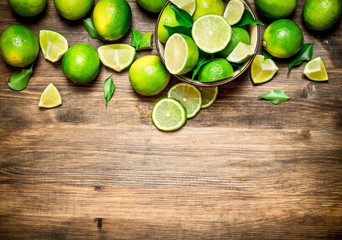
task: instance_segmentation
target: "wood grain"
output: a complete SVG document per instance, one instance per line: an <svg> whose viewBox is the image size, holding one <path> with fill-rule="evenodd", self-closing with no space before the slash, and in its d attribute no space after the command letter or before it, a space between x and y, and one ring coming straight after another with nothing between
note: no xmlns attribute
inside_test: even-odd
<svg viewBox="0 0 342 240"><path fill-rule="evenodd" d="M0 61L0 239L342 239L342 81L342 46L341 23L328 33L309 33L303 24L300 14L305 0L299 0L297 9L292 17L303 30L305 42L314 42L314 57L322 56L329 75L329 83L310 82L302 74L304 64L295 68L287 77L287 62L276 60L280 70L271 82L253 87L248 73L236 81L220 87L219 97L212 107L203 110L180 131L169 133L160 132L151 124L150 114L155 101L166 96L167 90L177 81L174 77L167 88L156 97L145 97L135 94L129 83L127 70L117 74L102 65L97 79L89 85L80 86L72 83L63 75L60 62L54 64L45 61L40 53L30 84L23 92L12 91L7 86L6 79L15 69ZM14 15L5 0L0 0L0 31L14 23L20 23L32 29L37 36L39 29L53 29L64 35L72 46L83 41L97 48L104 43L89 37L80 21L73 22L65 20L58 15L52 1L48 1L47 10L39 17L29 21ZM57 109L42 110L37 107L40 94L51 81L61 92L64 104ZM140 8L134 0L129 0L134 15L132 27L143 32L154 31L157 16L149 14ZM282 89L291 97L290 101L277 105L256 98L273 89ZM112 74L116 87L115 93L106 110L101 83ZM136 58L149 54L157 54L155 47L152 51L139 52ZM130 43L131 32L119 42Z"/></svg>

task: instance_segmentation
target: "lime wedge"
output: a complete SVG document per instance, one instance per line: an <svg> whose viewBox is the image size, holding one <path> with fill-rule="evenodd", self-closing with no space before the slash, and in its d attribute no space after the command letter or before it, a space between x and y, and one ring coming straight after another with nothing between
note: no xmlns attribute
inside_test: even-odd
<svg viewBox="0 0 342 240"><path fill-rule="evenodd" d="M153 32L148 32L142 35L140 44L137 50L137 51L144 50L149 50L153 49L152 46L152 38Z"/></svg>
<svg viewBox="0 0 342 240"><path fill-rule="evenodd" d="M196 1L194 0L171 0L171 4L172 3L178 7L179 8L186 11L191 15L193 15L196 9Z"/></svg>
<svg viewBox="0 0 342 240"><path fill-rule="evenodd" d="M196 20L193 25L192 31L192 35L195 42L198 47L202 50L207 53L215 53L220 51L224 49L228 44L231 38L231 34L232 30L230 26L226 20L221 16L213 14L209 14L201 17Z"/></svg>
<svg viewBox="0 0 342 240"><path fill-rule="evenodd" d="M168 70L172 74L179 75L184 74L192 70L195 66L198 60L199 55L199 51L194 41L189 37L183 34L173 34L168 40L165 46L165 64Z"/></svg>
<svg viewBox="0 0 342 240"><path fill-rule="evenodd" d="M133 61L135 56L136 51L134 50L136 49L131 46L126 44L112 44L108 45L105 45L98 48L98 51L101 62L106 66L118 72L120 72L125 69L132 64Z"/></svg>
<svg viewBox="0 0 342 240"><path fill-rule="evenodd" d="M184 126L187 120L186 111L186 110L182 104L178 101L172 98L164 98L160 100L154 105L152 112L152 121L155 126L160 130L165 131L174 131L179 129L183 126Z"/></svg>
<svg viewBox="0 0 342 240"><path fill-rule="evenodd" d="M275 63L272 59L265 59L263 55L256 55L255 59L253 61L251 68L251 78L254 84L259 84L264 83L271 80L278 70L279 69Z"/></svg>
<svg viewBox="0 0 342 240"><path fill-rule="evenodd" d="M234 63L241 63L245 61L251 57L254 53L255 52L253 46L245 44L246 43L239 42L238 44L227 58L228 61Z"/></svg>
<svg viewBox="0 0 342 240"><path fill-rule="evenodd" d="M40 30L39 35L40 46L42 50L44 58L52 62L56 62L61 59L68 49L68 42L66 38L62 35L57 32L50 30Z"/></svg>
<svg viewBox="0 0 342 240"><path fill-rule="evenodd" d="M237 24L241 19L245 9L244 4L239 0L232 0L228 3L223 16L228 22L231 25Z"/></svg>
<svg viewBox="0 0 342 240"><path fill-rule="evenodd" d="M179 83L170 88L170 89L168 93L168 98L173 98L181 102L182 104L186 109L187 114L187 118L191 118L195 116L200 110L202 105L202 101L201 92L195 86L185 83Z"/></svg>
<svg viewBox="0 0 342 240"><path fill-rule="evenodd" d="M60 94L57 88L51 83L50 83L43 92L40 98L40 100L38 106L44 108L53 108L61 105L62 103L62 99Z"/></svg>
<svg viewBox="0 0 342 240"><path fill-rule="evenodd" d="M202 100L202 104L201 108L207 108L211 106L215 101L217 97L218 93L218 87L199 87L200 93L201 91Z"/></svg>
<svg viewBox="0 0 342 240"><path fill-rule="evenodd" d="M303 72L306 77L311 80L316 81L328 81L328 75L326 71L325 67L321 58L319 57L316 58L308 62L305 67Z"/></svg>

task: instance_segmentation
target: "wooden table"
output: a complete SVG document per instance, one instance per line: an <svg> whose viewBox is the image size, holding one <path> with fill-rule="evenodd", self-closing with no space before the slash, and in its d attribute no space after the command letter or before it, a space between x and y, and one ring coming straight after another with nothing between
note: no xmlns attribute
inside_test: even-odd
<svg viewBox="0 0 342 240"><path fill-rule="evenodd" d="M78 86L67 80L62 71L61 62L53 63L46 61L40 53L30 84L25 90L18 92L9 89L5 80L15 70L0 60L0 239L342 239L342 81L342 45L341 24L330 33L321 35L309 33L303 25L300 14L305 0L300 0L293 19L300 25L304 33L305 42L314 42L314 57L322 56L330 78L329 82L321 83L307 80L302 73L304 64L296 68L287 77L287 62L277 61L280 70L271 82L254 87L248 73L238 80L220 87L219 97L212 107L202 111L179 131L171 133L159 132L151 122L150 113L155 102L166 95L168 89L177 82L174 76L166 89L156 97L143 97L135 94L129 83L127 70L117 74L102 65L97 80L86 86ZM83 41L97 48L104 43L90 38L80 21L73 22L62 19L57 13L52 1L48 1L48 8L41 18L29 21L14 16L6 0L0 0L0 31L14 23L20 23L31 28L38 37L38 29L53 29L64 35L72 46ZM134 0L129 0L133 15L132 28L143 32L154 31L157 16L151 16L140 8ZM54 109L44 110L37 107L41 93L51 81L61 91L63 106ZM257 97L273 89L282 89L292 98L278 106ZM112 74L116 87L115 93L106 110L102 87L103 81ZM136 58L149 54L157 54L155 46L152 51L139 52ZM131 32L120 41L130 43Z"/></svg>

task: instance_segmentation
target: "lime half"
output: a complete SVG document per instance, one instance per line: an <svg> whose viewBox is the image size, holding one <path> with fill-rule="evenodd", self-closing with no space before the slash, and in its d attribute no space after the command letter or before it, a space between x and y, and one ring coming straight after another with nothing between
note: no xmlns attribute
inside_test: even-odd
<svg viewBox="0 0 342 240"><path fill-rule="evenodd" d="M224 13L224 17L228 22L231 25L237 24L241 19L245 9L244 4L239 0L230 0L228 4Z"/></svg>
<svg viewBox="0 0 342 240"><path fill-rule="evenodd" d="M196 9L196 1L194 0L171 0L171 2L177 6L179 8L186 11L191 15L193 15Z"/></svg>
<svg viewBox="0 0 342 240"><path fill-rule="evenodd" d="M133 61L135 56L136 51L135 50L132 46L124 44L111 44L109 45L105 45L98 48L98 51L101 62L106 66L118 72L120 72L125 69L132 64Z"/></svg>
<svg viewBox="0 0 342 240"><path fill-rule="evenodd" d="M51 83L50 83L43 92L40 98L40 100L38 106L44 108L53 108L61 105L62 103L62 99L60 94L57 88Z"/></svg>
<svg viewBox="0 0 342 240"><path fill-rule="evenodd" d="M172 98L164 98L160 100L154 105L152 112L152 121L155 126L160 130L165 131L174 131L179 129L184 126L187 120L186 111L186 110L182 104L178 101Z"/></svg>
<svg viewBox="0 0 342 240"><path fill-rule="evenodd" d="M39 38L40 46L42 50L44 58L52 62L55 62L61 59L68 49L68 42L66 38L62 35L57 32L50 30L40 30L39 34Z"/></svg>
<svg viewBox="0 0 342 240"><path fill-rule="evenodd" d="M251 57L254 53L255 52L253 46L245 44L246 43L239 42L238 44L227 58L228 61L234 63L241 63L245 61Z"/></svg>
<svg viewBox="0 0 342 240"><path fill-rule="evenodd" d="M215 87L199 87L200 93L201 91L202 100L202 104L201 108L207 108L211 106L215 101L218 95L218 88L217 86Z"/></svg>
<svg viewBox="0 0 342 240"><path fill-rule="evenodd" d="M262 55L256 55L255 59L253 61L251 68L251 78L254 84L259 84L264 83L271 80L278 70L279 69L275 63L272 59L266 59L265 61L265 57Z"/></svg>
<svg viewBox="0 0 342 240"><path fill-rule="evenodd" d="M308 62L305 67L303 72L305 76L311 80L316 81L328 81L328 75L326 71L325 67L321 58L319 57L316 58Z"/></svg>

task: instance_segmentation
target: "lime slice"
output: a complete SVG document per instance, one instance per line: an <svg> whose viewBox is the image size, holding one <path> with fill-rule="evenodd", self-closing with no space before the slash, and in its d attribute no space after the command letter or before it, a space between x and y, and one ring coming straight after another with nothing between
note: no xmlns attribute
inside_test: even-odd
<svg viewBox="0 0 342 240"><path fill-rule="evenodd" d="M179 83L170 88L169 92L168 93L168 97L176 99L182 103L182 104L186 109L187 114L187 118L191 118L195 116L200 110L202 105L202 101L201 92L195 86L185 83Z"/></svg>
<svg viewBox="0 0 342 240"><path fill-rule="evenodd" d="M153 123L159 130L166 131L172 131L180 129L181 127L185 125L186 121L187 121L186 110L182 104L178 101L172 98L164 98L160 100L154 105L152 112L152 119Z"/></svg>
<svg viewBox="0 0 342 240"><path fill-rule="evenodd" d="M168 40L165 46L165 64L168 70L172 74L179 75L184 74L192 70L195 66L198 60L199 55L199 51L194 41L189 37L183 34L173 34Z"/></svg>
<svg viewBox="0 0 342 240"><path fill-rule="evenodd" d="M326 71L325 67L321 58L319 57L316 58L308 62L305 67L303 72L305 76L311 80L316 81L328 81L328 75Z"/></svg>
<svg viewBox="0 0 342 240"><path fill-rule="evenodd" d="M60 94L57 88L51 83L50 83L43 92L40 98L40 102L39 102L38 106L44 108L53 108L61 105L62 103L62 99Z"/></svg>
<svg viewBox="0 0 342 240"><path fill-rule="evenodd" d="M137 50L137 51L144 50L151 50L152 48L152 38L153 32L149 32L147 33L146 33L142 35L140 44Z"/></svg>
<svg viewBox="0 0 342 240"><path fill-rule="evenodd" d="M66 38L62 35L57 32L50 30L40 30L39 35L40 46L42 50L44 58L52 62L56 62L61 59L68 49L68 42Z"/></svg>
<svg viewBox="0 0 342 240"><path fill-rule="evenodd" d="M245 61L251 57L254 53L255 52L253 46L245 44L246 43L239 42L238 44L227 58L228 61L234 63L241 63Z"/></svg>
<svg viewBox="0 0 342 240"><path fill-rule="evenodd" d="M271 80L275 74L278 70L279 69L275 63L272 59L266 59L265 61L265 57L262 55L256 55L251 67L251 78L254 84L259 84L264 83Z"/></svg>
<svg viewBox="0 0 342 240"><path fill-rule="evenodd" d="M98 48L98 51L101 62L106 66L118 72L120 72L125 69L132 64L133 61L135 56L136 51L134 50L136 49L131 46L126 44L112 44L108 45L105 45Z"/></svg>
<svg viewBox="0 0 342 240"><path fill-rule="evenodd" d="M201 17L196 20L193 25L192 31L192 35L195 42L198 47L202 50L207 53L215 53L220 51L224 49L228 44L231 38L231 33L232 31L230 26L226 20L221 16L213 14L209 14Z"/></svg>
<svg viewBox="0 0 342 240"><path fill-rule="evenodd" d="M191 15L193 15L196 9L196 1L194 0L171 0L171 2L179 8L186 11Z"/></svg>
<svg viewBox="0 0 342 240"><path fill-rule="evenodd" d="M231 25L237 24L241 19L245 9L244 4L239 0L231 0L228 4L226 8L223 16L228 22Z"/></svg>
<svg viewBox="0 0 342 240"><path fill-rule="evenodd" d="M199 87L200 93L201 91L202 100L202 104L201 108L207 108L211 106L215 101L217 97L218 93L218 87Z"/></svg>

